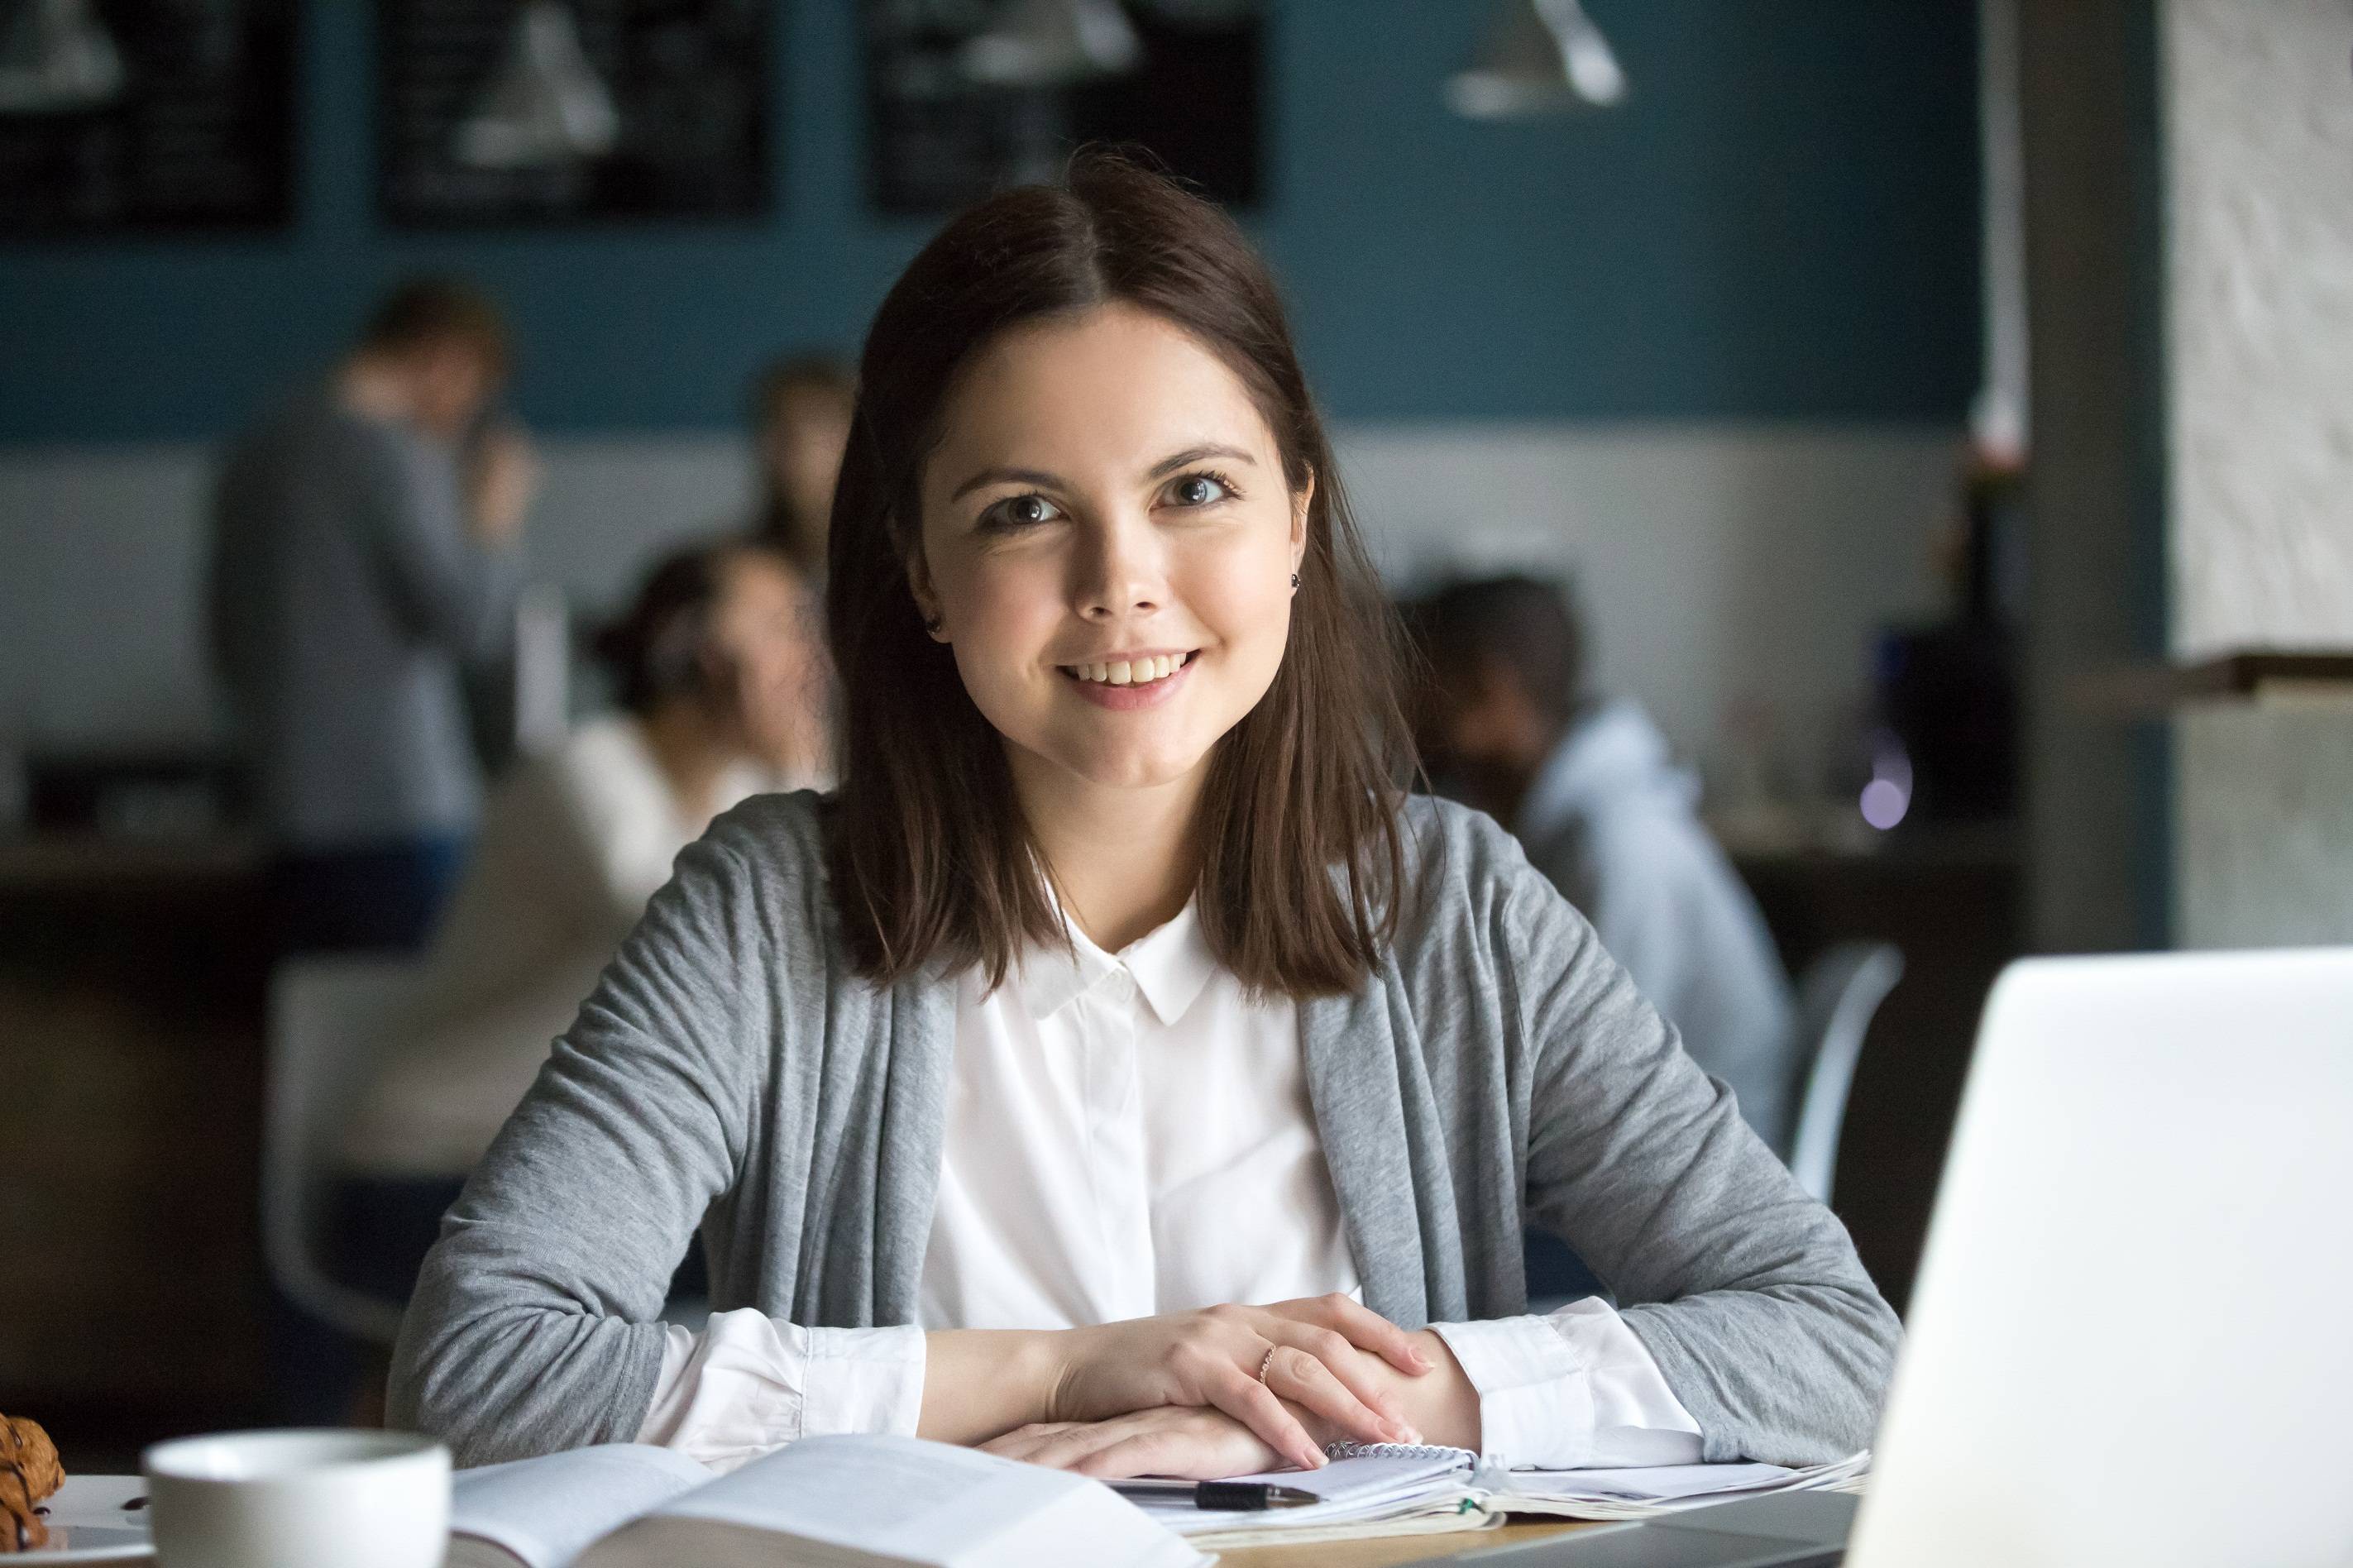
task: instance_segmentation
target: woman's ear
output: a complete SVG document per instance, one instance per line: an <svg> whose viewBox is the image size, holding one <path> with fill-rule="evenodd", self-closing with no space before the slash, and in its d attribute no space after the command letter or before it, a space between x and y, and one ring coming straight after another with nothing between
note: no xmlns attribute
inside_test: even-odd
<svg viewBox="0 0 2353 1568"><path fill-rule="evenodd" d="M1292 568L1295 574L1302 566L1307 547L1309 522L1317 478L1311 468L1303 486L1293 493L1293 509L1290 538Z"/></svg>
<svg viewBox="0 0 2353 1568"><path fill-rule="evenodd" d="M909 585L925 631L935 641L943 644L952 641L945 629L944 616L933 586L922 551L919 546L910 551L905 558L905 572Z"/></svg>

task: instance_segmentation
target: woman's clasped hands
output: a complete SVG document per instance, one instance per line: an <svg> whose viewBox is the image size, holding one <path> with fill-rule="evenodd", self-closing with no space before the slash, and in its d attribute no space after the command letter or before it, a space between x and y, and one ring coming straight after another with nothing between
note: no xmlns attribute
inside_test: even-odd
<svg viewBox="0 0 2353 1568"><path fill-rule="evenodd" d="M1219 1477L1284 1466L1314 1468L1324 1463L1323 1441L1415 1442L1419 1436L1374 1369L1374 1358L1410 1378L1429 1373L1431 1364L1408 1332L1346 1296L1335 1294L1260 1306L1229 1305L1042 1335L1047 1359L1029 1362L1033 1376L1044 1373L1043 1394L1008 1431L972 1433L993 1453L1101 1476L1145 1474Z"/></svg>

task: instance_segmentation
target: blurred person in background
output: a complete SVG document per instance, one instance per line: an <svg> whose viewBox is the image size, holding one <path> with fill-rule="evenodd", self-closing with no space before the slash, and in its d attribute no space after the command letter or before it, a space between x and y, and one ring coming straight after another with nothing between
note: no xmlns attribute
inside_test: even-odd
<svg viewBox="0 0 2353 1568"><path fill-rule="evenodd" d="M822 716L826 666L806 580L777 550L736 539L684 548L658 563L626 615L597 639L614 677L621 710L584 723L559 747L519 766L494 792L472 861L421 970L414 1005L357 1102L341 1150L344 1172L332 1212L339 1275L384 1299L404 1301L448 1205L652 896L669 879L672 861L718 815L756 793L828 784Z"/></svg>
<svg viewBox="0 0 2353 1568"><path fill-rule="evenodd" d="M854 395L853 379L847 366L832 355L810 353L787 356L772 363L754 381L753 405L760 497L752 531L784 552L815 581L823 575L833 494L849 430Z"/></svg>
<svg viewBox="0 0 2353 1568"><path fill-rule="evenodd" d="M1791 1136L1797 1052L1790 987L1755 901L1696 815L1696 783L1670 762L1667 742L1638 704L1589 692L1582 626L1559 587L1521 575L1454 583L1423 600L1412 616L1432 673L1425 720L1437 765L1449 788L1511 826L1533 861L1594 924L1607 950L1630 973L1641 993L1679 1029L1686 1050L1704 1069L1732 1086L1748 1123L1786 1159Z"/></svg>
<svg viewBox="0 0 2353 1568"><path fill-rule="evenodd" d="M274 866L279 945L287 952L417 948L459 871L479 813L480 767L470 743L461 681L467 668L499 658L511 637L522 522L537 485L537 468L521 434L486 418L509 368L508 333L494 305L463 282L425 279L398 287L379 304L352 352L322 381L284 401L230 446L214 489L208 614L212 655L232 711L239 760Z"/></svg>

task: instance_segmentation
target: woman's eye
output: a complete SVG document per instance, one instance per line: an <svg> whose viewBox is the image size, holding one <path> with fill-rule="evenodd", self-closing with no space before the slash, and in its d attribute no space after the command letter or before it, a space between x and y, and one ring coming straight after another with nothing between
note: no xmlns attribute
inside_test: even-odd
<svg viewBox="0 0 2353 1568"><path fill-rule="evenodd" d="M984 522L997 526L1015 528L1031 526L1052 521L1061 515L1056 507L1040 495L1029 494L1008 498L995 504L984 515Z"/></svg>
<svg viewBox="0 0 2353 1568"><path fill-rule="evenodd" d="M1229 484L1216 476L1204 474L1185 475L1173 481L1167 493L1174 504L1185 507L1199 507L1229 498L1232 492Z"/></svg>

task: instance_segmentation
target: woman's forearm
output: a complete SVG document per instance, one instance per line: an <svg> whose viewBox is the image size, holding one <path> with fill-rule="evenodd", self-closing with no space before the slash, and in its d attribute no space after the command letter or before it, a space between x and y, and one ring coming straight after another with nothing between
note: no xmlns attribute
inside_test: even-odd
<svg viewBox="0 0 2353 1568"><path fill-rule="evenodd" d="M1061 1362L1052 1343L1058 1336L1051 1331L957 1330L925 1333L926 1363L917 1436L929 1439L968 1446L984 1442L1026 1425L1049 1419Z"/></svg>

